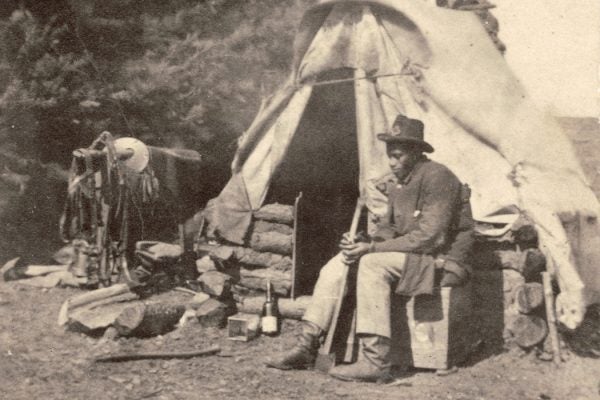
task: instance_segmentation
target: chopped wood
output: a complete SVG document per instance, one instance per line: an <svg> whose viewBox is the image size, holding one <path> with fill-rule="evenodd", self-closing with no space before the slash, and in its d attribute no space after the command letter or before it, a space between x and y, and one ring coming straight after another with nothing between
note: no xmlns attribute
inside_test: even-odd
<svg viewBox="0 0 600 400"><path fill-rule="evenodd" d="M522 274L527 281L538 279L542 271L545 270L546 260L544 256L539 249L528 249L524 251L512 250L501 250L494 252L501 267L505 269L512 269Z"/></svg>
<svg viewBox="0 0 600 400"><path fill-rule="evenodd" d="M199 274L202 274L209 271L216 271L217 269L215 262L211 259L211 257L207 255L197 260L196 259L195 265L196 263L196 269Z"/></svg>
<svg viewBox="0 0 600 400"><path fill-rule="evenodd" d="M201 244L197 246L199 251L203 251L216 256L216 253L230 253L237 262L250 266L268 268L284 271L289 271L292 267L292 261L291 257L285 256L278 254L267 252L259 252L249 248L238 246L216 245Z"/></svg>
<svg viewBox="0 0 600 400"><path fill-rule="evenodd" d="M154 241L141 241L136 243L136 254L143 264L153 266L159 264L173 264L179 260L183 253L183 248L179 245Z"/></svg>
<svg viewBox="0 0 600 400"><path fill-rule="evenodd" d="M286 235L291 235L293 232L293 228L287 225L260 220L256 220L253 225L252 230L252 234L259 233L273 232L280 233Z"/></svg>
<svg viewBox="0 0 600 400"><path fill-rule="evenodd" d="M517 286L514 290L515 302L520 313L528 314L539 307L544 303L544 293L542 284L536 282L532 282Z"/></svg>
<svg viewBox="0 0 600 400"><path fill-rule="evenodd" d="M6 262L0 269L0 273L4 276L5 273L10 270L14 268L17 264L20 259L20 257L16 257Z"/></svg>
<svg viewBox="0 0 600 400"><path fill-rule="evenodd" d="M175 291L177 291L182 293L186 293L191 295L195 295L200 292L198 292L187 288L181 287L176 287L172 289Z"/></svg>
<svg viewBox="0 0 600 400"><path fill-rule="evenodd" d="M201 284L203 292L218 298L223 298L227 297L230 293L232 277L228 275L218 271L209 271L204 273L197 279Z"/></svg>
<svg viewBox="0 0 600 400"><path fill-rule="evenodd" d="M229 306L214 299L209 299L201 304L196 309L196 316L200 324L204 327L212 327L221 328L225 326L227 317L233 313Z"/></svg>
<svg viewBox="0 0 600 400"><path fill-rule="evenodd" d="M66 300L62 305L59 312L58 321L58 325L61 326L65 325L68 321L68 315L70 311L78 307L104 299L126 293L131 292L129 286L124 283L116 284L106 288L102 288L94 290L78 295Z"/></svg>
<svg viewBox="0 0 600 400"><path fill-rule="evenodd" d="M150 304L138 303L124 309L115 321L114 326L121 336L132 336L145 337L156 336L167 332L173 329L185 311L185 305L181 304L164 304L158 303Z"/></svg>
<svg viewBox="0 0 600 400"><path fill-rule="evenodd" d="M258 210L253 213L254 218L271 222L286 224L291 226L293 223L293 206L276 203L272 203L274 204L269 204L262 207Z"/></svg>
<svg viewBox="0 0 600 400"><path fill-rule="evenodd" d="M312 300L312 296L300 296L294 300L286 298L281 298L277 299L277 305L281 317L291 319L301 320L304 314L306 309ZM252 314L261 314L263 305L265 301L265 296L255 296L253 297L244 297L237 305L238 311L243 313Z"/></svg>
<svg viewBox="0 0 600 400"><path fill-rule="evenodd" d="M201 304L205 302L210 299L209 295L205 293L199 292L192 298L188 304L188 308L192 308L192 309L196 308Z"/></svg>
<svg viewBox="0 0 600 400"><path fill-rule="evenodd" d="M270 252L288 256L292 254L292 236L274 232L266 232L264 233L252 233L250 240L250 247L255 250L261 252Z"/></svg>
<svg viewBox="0 0 600 400"><path fill-rule="evenodd" d="M120 302L122 303L107 304L90 309L91 308L84 308L78 309L71 314L70 313L68 325L69 330L88 334L93 334L97 331L113 325L121 313L127 308L137 303Z"/></svg>
<svg viewBox="0 0 600 400"><path fill-rule="evenodd" d="M213 355L218 354L221 350L219 346L213 346L206 349L197 351L184 352L144 353L134 353L115 355L104 356L96 358L94 362L118 362L139 360L152 359L187 359L197 357Z"/></svg>
<svg viewBox="0 0 600 400"><path fill-rule="evenodd" d="M540 317L532 315L525 315L521 314L514 319L511 324L510 329L514 337L515 342L521 347L525 348L529 348L543 342L548 333L548 327L545 321Z"/></svg>
<svg viewBox="0 0 600 400"><path fill-rule="evenodd" d="M249 248L237 247L235 251L236 259L241 263L251 266L262 267L282 271L290 271L292 268L292 261L291 257L267 252L258 252Z"/></svg>
<svg viewBox="0 0 600 400"><path fill-rule="evenodd" d="M27 277L27 279L22 279L18 281L19 283L40 288L52 288L60 286L64 286L79 287L87 282L87 280L74 276L70 271L57 271L52 273L31 277Z"/></svg>
<svg viewBox="0 0 600 400"><path fill-rule="evenodd" d="M66 265L30 265L16 266L16 262L11 268L7 268L4 272L3 277L5 281L19 280L24 279L43 276L58 272L67 272L69 267Z"/></svg>
<svg viewBox="0 0 600 400"><path fill-rule="evenodd" d="M266 290L266 286L269 279L273 287L274 292L283 296L288 296L290 292L292 282L290 272L284 272L271 269L255 269L251 270L243 268L240 269L240 285L244 286L251 289Z"/></svg>
<svg viewBox="0 0 600 400"><path fill-rule="evenodd" d="M89 310L97 308L102 307L109 304L120 303L131 301L139 299L139 295L135 293L131 292L125 293L113 296L93 302L81 307L77 310L81 309L82 310Z"/></svg>

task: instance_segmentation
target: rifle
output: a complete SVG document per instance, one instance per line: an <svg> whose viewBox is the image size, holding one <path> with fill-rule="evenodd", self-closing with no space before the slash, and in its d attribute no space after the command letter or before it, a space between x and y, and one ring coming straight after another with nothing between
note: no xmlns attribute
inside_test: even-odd
<svg viewBox="0 0 600 400"><path fill-rule="evenodd" d="M327 333L326 340L319 350L315 363L315 369L322 372L326 373L335 365L337 358L332 348L335 335L347 285L347 278L349 269L349 265L345 264L343 266L342 276L339 294L331 323ZM358 198L354 213L352 222L348 238L348 242L354 242L358 227L358 225L362 210L364 206L364 198Z"/></svg>

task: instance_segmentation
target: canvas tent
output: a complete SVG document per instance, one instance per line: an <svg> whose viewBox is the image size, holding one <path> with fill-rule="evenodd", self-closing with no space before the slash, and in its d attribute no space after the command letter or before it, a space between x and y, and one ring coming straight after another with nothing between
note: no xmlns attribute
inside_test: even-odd
<svg viewBox="0 0 600 400"><path fill-rule="evenodd" d="M289 158L296 157L295 168L305 168L296 175L305 177L320 150L329 149L328 158L341 152L342 156L333 163L317 165L339 169L328 178L355 174L357 192L366 197L369 212L382 216L386 207L385 198L370 183L389 172L384 144L376 139L376 134L387 130L399 112L424 121L426 139L437 149L430 157L448 166L473 189L472 203L476 220L490 220L511 212L515 206L535 222L542 248L562 290L557 300L559 320L573 329L581 322L586 305L600 300L600 235L597 223L600 207L585 178L569 141L552 119L537 109L490 39L476 16L468 12L444 9L422 0L384 0L362 1L325 0L308 10L301 22L294 46L293 70L289 80L262 107L252 124L239 140L239 147L232 166L232 177L219 196L208 204L207 215L213 232L231 242L242 243L251 220L251 213L262 205ZM311 131L320 145L311 147L307 139L304 144L304 153L299 156L293 144ZM356 164L347 165L352 150L346 143L356 146ZM319 130L309 121L314 117L327 126ZM313 180L314 185L324 188L330 183ZM344 126L328 125L328 116ZM328 107L325 116L319 106ZM294 168L287 169L293 176Z"/></svg>

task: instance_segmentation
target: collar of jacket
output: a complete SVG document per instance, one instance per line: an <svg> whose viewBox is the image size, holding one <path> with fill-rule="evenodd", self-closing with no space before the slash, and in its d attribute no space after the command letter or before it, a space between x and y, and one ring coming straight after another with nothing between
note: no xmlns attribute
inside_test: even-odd
<svg viewBox="0 0 600 400"><path fill-rule="evenodd" d="M422 155L408 175L400 182L403 186L408 184L417 172L425 163L429 161L429 159L424 155Z"/></svg>

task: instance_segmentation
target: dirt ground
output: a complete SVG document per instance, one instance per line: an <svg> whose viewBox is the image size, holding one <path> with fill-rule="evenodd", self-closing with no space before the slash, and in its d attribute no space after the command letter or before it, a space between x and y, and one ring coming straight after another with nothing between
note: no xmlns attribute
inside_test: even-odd
<svg viewBox="0 0 600 400"><path fill-rule="evenodd" d="M192 324L159 337L148 339L123 339L107 341L64 330L56 325L57 312L63 300L80 291L72 289L53 289L45 291L9 281L0 286L2 318L0 324L0 386L3 399L142 399L146 398L165 399L359 399L367 398L388 399L591 399L600 398L600 360L572 356L558 369L551 363L537 360L534 355L511 350L474 363L469 362L453 375L442 377L431 371L414 371L409 375L401 376L391 385L344 383L314 371L281 371L264 368L263 363L266 356L290 347L293 342L295 322L285 322L283 334L275 338L261 337L247 343L229 341L224 331ZM218 344L222 349L221 355L184 360L150 360L115 363L94 363L93 358L107 353L197 350Z"/></svg>
<svg viewBox="0 0 600 400"><path fill-rule="evenodd" d="M457 373L447 376L438 376L432 371L419 370L400 376L390 385L344 383L314 371L296 371L286 372L265 368L263 362L266 356L291 347L294 341L295 322L287 320L279 337L260 337L248 343L234 342L226 339L225 330L207 329L191 324L160 337L145 339L123 339L107 341L64 330L56 325L59 307L65 299L81 291L73 289L59 289L43 290L29 287L17 282L0 282L0 399L249 399L253 398L270 399L474 399L600 399L600 359L578 357L567 352L565 361L558 369L551 363L538 360L533 353L526 353L513 349L496 353L484 350L462 365ZM600 179L596 179L599 171L600 135L594 120L583 123L565 121L596 193L600 192ZM186 351L197 350L218 344L222 350L220 355L186 360L154 360L96 364L93 357L109 353L163 351Z"/></svg>

